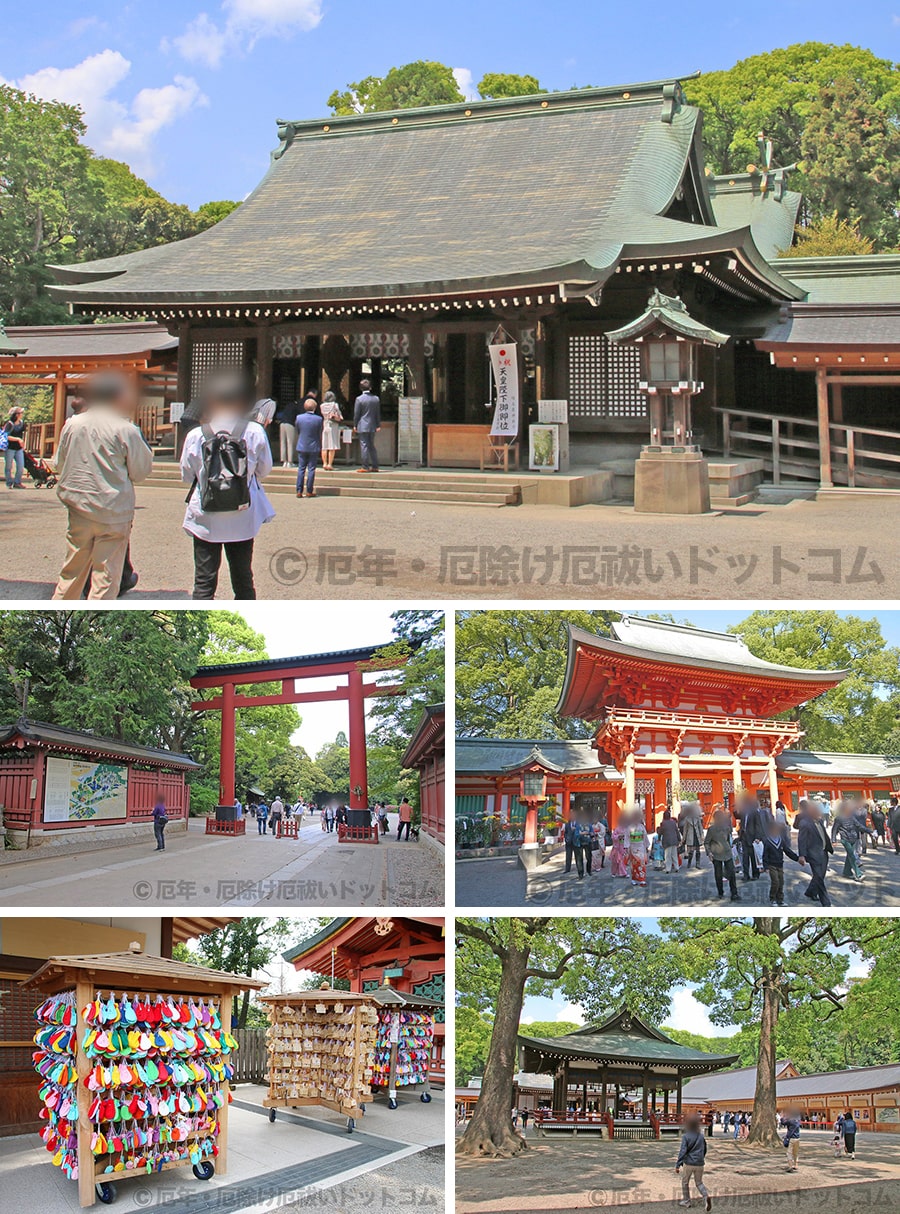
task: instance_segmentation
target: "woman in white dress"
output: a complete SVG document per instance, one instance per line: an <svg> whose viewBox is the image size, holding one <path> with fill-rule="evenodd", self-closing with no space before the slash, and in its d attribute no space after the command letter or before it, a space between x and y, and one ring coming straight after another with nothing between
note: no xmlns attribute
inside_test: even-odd
<svg viewBox="0 0 900 1214"><path fill-rule="evenodd" d="M343 420L340 407L333 392L329 390L325 393L321 407L321 412L324 422L322 437L322 452L323 470L332 471L335 455L340 446L340 425Z"/></svg>

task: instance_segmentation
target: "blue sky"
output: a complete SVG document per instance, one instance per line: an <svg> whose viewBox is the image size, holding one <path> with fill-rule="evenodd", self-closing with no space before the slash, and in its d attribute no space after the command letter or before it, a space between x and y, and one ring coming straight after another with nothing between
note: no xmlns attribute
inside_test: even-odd
<svg viewBox="0 0 900 1214"><path fill-rule="evenodd" d="M89 143L102 153L126 160L169 198L194 206L213 198L242 198L264 174L275 139L275 119L312 117L327 113L326 96L335 88L417 58L439 59L476 82L489 70L531 72L548 88L623 83L727 67L739 58L793 42L812 40L862 45L889 59L900 59L900 0L869 0L857 6L831 0L741 0L720 7L696 0L649 10L594 0L523 0L511 7L464 0L438 5L402 0L386 5L364 0L115 0L87 0L83 6L44 0L39 11L28 5L6 5L0 32L0 77L46 96L83 103L89 120Z"/></svg>
<svg viewBox="0 0 900 1214"><path fill-rule="evenodd" d="M748 617L752 612L747 608L733 609L709 609L699 606L682 611L674 609L670 612L676 622L688 623L696 627L725 632L730 628ZM880 623L882 635L889 646L900 646L900 611L870 610L861 606L851 609L838 611L838 615L844 617L853 616L864 619L877 619ZM651 610L640 614L654 614ZM833 609L831 604L827 604L827 609ZM773 609L780 609L777 604Z"/></svg>

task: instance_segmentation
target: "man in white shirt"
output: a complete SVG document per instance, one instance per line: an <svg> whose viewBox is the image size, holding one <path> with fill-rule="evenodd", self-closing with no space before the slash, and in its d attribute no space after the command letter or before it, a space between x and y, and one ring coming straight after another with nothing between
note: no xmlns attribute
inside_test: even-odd
<svg viewBox="0 0 900 1214"><path fill-rule="evenodd" d="M116 371L96 375L86 386L86 408L65 423L56 457L58 496L68 510L67 553L53 599L79 599L90 580L89 599L117 599L135 511L135 483L145 480L152 472L153 454L132 420L139 401L134 380Z"/></svg>

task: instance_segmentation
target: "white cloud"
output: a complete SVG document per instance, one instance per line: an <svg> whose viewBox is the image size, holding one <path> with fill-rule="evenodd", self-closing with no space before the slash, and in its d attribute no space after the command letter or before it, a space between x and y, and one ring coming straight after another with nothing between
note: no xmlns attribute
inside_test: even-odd
<svg viewBox="0 0 900 1214"><path fill-rule="evenodd" d="M200 62L210 67L219 67L226 50L251 50L260 39L268 37L287 37L298 32L307 32L317 27L323 17L322 0L222 0L220 20L216 21L206 12L201 13L189 23L181 35L161 40L161 50L175 48L187 61Z"/></svg>
<svg viewBox="0 0 900 1214"><path fill-rule="evenodd" d="M153 169L153 140L159 132L196 106L207 103L195 79L177 75L171 83L160 87L140 89L130 101L124 101L112 95L131 72L131 62L117 51L106 49L69 68L47 67L25 76L14 83L17 88L45 99L79 105L83 109L91 146L100 153L125 158L134 170L145 175Z"/></svg>
<svg viewBox="0 0 900 1214"><path fill-rule="evenodd" d="M559 1010L555 1018L557 1022L565 1022L576 1023L582 1026L585 1022L585 1017L584 1010L580 1005L572 1003L565 1003Z"/></svg>
<svg viewBox="0 0 900 1214"><path fill-rule="evenodd" d="M453 68L453 75L459 89L466 100L477 100L479 96L478 92L474 85L473 74L469 68Z"/></svg>
<svg viewBox="0 0 900 1214"><path fill-rule="evenodd" d="M710 1019L707 1007L699 1002L690 989L679 989L672 995L671 1011L665 1022L667 1027L688 1031L704 1036L728 1036L737 1031L737 1026L722 1026L714 1024Z"/></svg>

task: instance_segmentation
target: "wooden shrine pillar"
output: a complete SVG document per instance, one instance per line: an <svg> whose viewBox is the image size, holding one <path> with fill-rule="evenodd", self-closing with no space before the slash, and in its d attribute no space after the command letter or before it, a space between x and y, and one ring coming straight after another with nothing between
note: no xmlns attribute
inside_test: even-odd
<svg viewBox="0 0 900 1214"><path fill-rule="evenodd" d="M669 1089L667 1086L664 1091L664 1117L668 1120L669 1112Z"/></svg>
<svg viewBox="0 0 900 1214"><path fill-rule="evenodd" d="M569 1062L565 1061L563 1065L563 1076L564 1098L562 1107L566 1110L568 1110L569 1098Z"/></svg>
<svg viewBox="0 0 900 1214"><path fill-rule="evenodd" d="M419 322L411 322L408 327L408 356L407 363L410 381L410 395L423 397L423 406L426 395L425 333L423 325Z"/></svg>
<svg viewBox="0 0 900 1214"><path fill-rule="evenodd" d="M225 682L222 687L221 730L220 737L220 806L233 806L235 801L235 754L236 732L235 682Z"/></svg>
<svg viewBox="0 0 900 1214"><path fill-rule="evenodd" d="M733 754L732 759L732 777L736 794L738 789L743 786L743 779L740 755L740 752L736 750Z"/></svg>
<svg viewBox="0 0 900 1214"><path fill-rule="evenodd" d="M682 1076L679 1071L677 1078L676 1101L676 1115L680 1120L682 1113Z"/></svg>
<svg viewBox="0 0 900 1214"><path fill-rule="evenodd" d="M54 430L54 451L58 449L61 437L62 429L66 420L66 409L67 389L65 372L61 369L56 372L54 388L53 416Z"/></svg>
<svg viewBox="0 0 900 1214"><path fill-rule="evenodd" d="M502 777L495 779L494 783L495 787L494 798L494 812L501 827L509 824L509 814L508 812L505 824L502 815L502 792L503 782Z"/></svg>
<svg viewBox="0 0 900 1214"><path fill-rule="evenodd" d="M571 811L571 792L567 784L564 784L562 795L562 817L564 822L569 822Z"/></svg>
<svg viewBox="0 0 900 1214"><path fill-rule="evenodd" d="M678 752L674 751L671 758L671 778L672 792L671 805L673 814L680 812L681 806L680 798L677 791L679 788L681 779L680 756Z"/></svg>
<svg viewBox="0 0 900 1214"><path fill-rule="evenodd" d="M606 1066L603 1066L601 1073L601 1082L602 1086L601 1093L601 1112L605 1115L607 1111L608 1095L608 1087Z"/></svg>
<svg viewBox="0 0 900 1214"><path fill-rule="evenodd" d="M191 368L192 346L192 331L189 325L183 324L178 326L177 334L178 340L177 365L177 400L187 406L191 399Z"/></svg>
<svg viewBox="0 0 900 1214"><path fill-rule="evenodd" d="M257 398L271 397L273 389L273 354L271 328L266 322L259 326L256 341Z"/></svg>
<svg viewBox="0 0 900 1214"><path fill-rule="evenodd" d="M563 1069L561 1066L554 1075L553 1086L552 1101L553 1109L557 1111L566 1109L567 1105L567 1093Z"/></svg>
<svg viewBox="0 0 900 1214"><path fill-rule="evenodd" d="M587 1115L587 1082L584 1082L582 1088L582 1111L583 1115Z"/></svg>
<svg viewBox="0 0 900 1214"><path fill-rule="evenodd" d="M776 802L779 798L777 769L776 760L774 755L770 755L767 764L767 773L770 798L770 809L774 812Z"/></svg>
<svg viewBox="0 0 900 1214"><path fill-rule="evenodd" d="M642 1101L641 1105L642 1113L642 1119L645 1123L648 1119L648 1094L649 1078L647 1070L645 1068L642 1073Z"/></svg>
<svg viewBox="0 0 900 1214"><path fill-rule="evenodd" d="M636 787L635 770L635 754L630 750L624 759L625 791L625 798L626 808L631 809L635 804L635 791Z"/></svg>
<svg viewBox="0 0 900 1214"><path fill-rule="evenodd" d="M364 809L368 807L365 702L362 671L355 669L350 671L348 676L349 692L349 723L350 809Z"/></svg>
<svg viewBox="0 0 900 1214"><path fill-rule="evenodd" d="M538 817L539 811L537 803L533 801L526 802L526 813L524 827L524 845L537 844L538 826Z"/></svg>
<svg viewBox="0 0 900 1214"><path fill-rule="evenodd" d="M830 411L828 375L825 367L819 366L816 371L817 409L820 469L820 487L833 487L832 470L830 427Z"/></svg>

